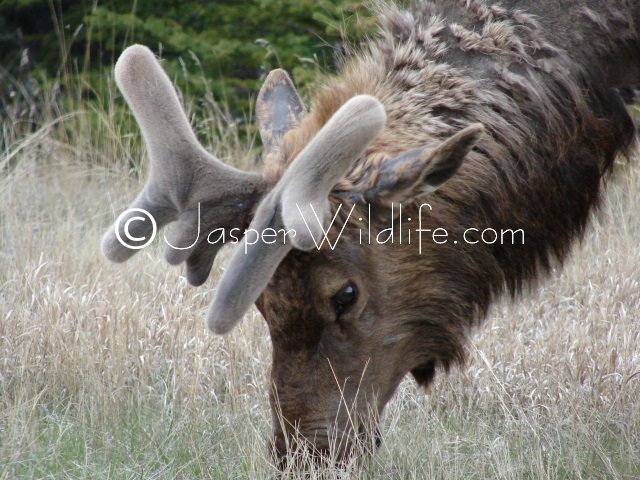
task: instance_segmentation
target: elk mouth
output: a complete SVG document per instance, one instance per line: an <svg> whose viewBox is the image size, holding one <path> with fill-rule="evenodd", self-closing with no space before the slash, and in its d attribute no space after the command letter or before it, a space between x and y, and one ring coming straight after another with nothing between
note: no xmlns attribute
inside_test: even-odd
<svg viewBox="0 0 640 480"><path fill-rule="evenodd" d="M299 433L288 437L277 435L272 440L270 449L274 463L279 472L294 472L298 475L304 472L308 472L329 469L344 469L353 461L358 461L375 453L382 443L381 430L376 426L368 428L364 425L359 425L356 433L352 429L340 432L327 430L317 430L311 434L303 435Z"/></svg>

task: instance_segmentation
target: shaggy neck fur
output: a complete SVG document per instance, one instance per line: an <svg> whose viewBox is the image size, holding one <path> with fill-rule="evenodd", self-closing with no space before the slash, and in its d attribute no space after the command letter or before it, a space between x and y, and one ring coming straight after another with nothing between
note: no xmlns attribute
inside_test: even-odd
<svg viewBox="0 0 640 480"><path fill-rule="evenodd" d="M284 136L280 151L269 157L266 172L275 182L293 159L340 106L355 94L369 94L381 100L387 113L387 127L348 174L333 188L334 203L363 200L353 193L365 190L374 180L380 163L411 149L444 139L473 123L481 122L488 131L458 172L443 188L406 206L406 215L426 200L433 208L422 228L446 227L451 236L461 236L465 228L525 229L525 245L437 245L417 259L415 248L389 251L392 273L404 283L397 288L416 288L416 284L429 283L428 305L417 302L406 318L424 338L450 325L450 350L439 359L420 359L419 351L413 352L414 376L423 384L430 380L436 362L445 366L462 358L460 325L469 326L483 317L493 296L505 290L513 294L568 255L571 240L582 234L593 206L597 203L603 175L610 170L617 155L628 152L635 130L618 92L606 78L606 72L595 68L606 57L614 58L630 40L636 41L628 18L639 18L624 11L622 2L599 2L604 13L597 14L579 2L565 2L563 16L580 32L595 30L599 37L589 42L572 37L554 15L534 16L516 7L520 3L528 7L531 2L506 1L500 7L476 0L423 2L410 13L392 5L375 4L382 32L358 52L353 52L342 73L326 82L300 127ZM429 272L416 270L416 262L428 262ZM377 205L383 218L389 205ZM441 290L443 302L433 303Z"/></svg>

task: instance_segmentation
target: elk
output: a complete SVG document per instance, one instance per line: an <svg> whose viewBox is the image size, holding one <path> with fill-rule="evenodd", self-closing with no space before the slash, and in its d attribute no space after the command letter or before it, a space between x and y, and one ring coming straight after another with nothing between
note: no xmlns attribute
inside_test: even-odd
<svg viewBox="0 0 640 480"><path fill-rule="evenodd" d="M481 323L492 300L504 293L514 295L564 260L574 240L581 237L616 157L630 154L635 130L620 93L636 87L640 55L636 22L640 17L640 3L621 0L522 1L438 0L412 3L410 9L379 1L372 6L381 26L377 35L349 53L342 71L327 78L306 109L289 76L282 69L270 72L257 96L256 117L264 148L263 172L243 172L221 162L199 145L168 78L151 52L143 46L130 46L117 61L115 78L138 123L148 147L150 174L143 191L103 238L102 253L116 263L129 259L157 229L176 221L167 238L166 259L171 266L186 262L186 278L194 287L205 283L221 245L239 240L206 315L206 326L217 335L231 331L254 302L267 323L273 347L270 396L273 415L273 452L282 460L293 443L302 441L321 455L329 449L330 432L371 435L376 427L360 427L357 420L372 412L380 414L403 378L410 373L419 385L427 387L436 373L464 360L465 343L473 326ZM496 232L521 232L511 241L501 241ZM147 211L156 224L143 220L133 208ZM350 448L346 443L338 454L348 459Z"/></svg>

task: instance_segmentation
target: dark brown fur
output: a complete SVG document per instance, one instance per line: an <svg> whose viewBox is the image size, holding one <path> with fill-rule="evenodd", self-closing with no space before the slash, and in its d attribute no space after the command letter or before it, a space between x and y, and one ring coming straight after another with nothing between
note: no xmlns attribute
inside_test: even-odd
<svg viewBox="0 0 640 480"><path fill-rule="evenodd" d="M412 4L411 12L378 1L373 5L380 22L380 35L348 54L340 74L327 80L315 97L308 115L288 75L279 69L269 74L256 102L257 119L267 158L263 175L230 168L199 145L168 77L149 48L138 45L127 48L116 64L115 77L142 130L149 151L150 175L143 190L102 239L104 256L119 263L129 259L156 229L175 221L164 256L170 264L186 262L188 282L202 285L223 242L209 243L200 232L233 232L247 226L264 231L288 228L301 234L286 241L251 243L245 237L220 280L206 318L207 328L222 335L233 329L254 300L267 322L273 345L271 401L274 427L274 451L281 460L299 438L325 454L334 439L337 459L347 456L354 444L341 436L371 433L364 418L377 419L404 376L410 372L420 385L428 386L437 371L464 360L464 345L471 328L483 319L492 300L503 292L514 295L564 260L573 242L581 237L616 157L629 152L635 132L620 93L635 90L640 70L640 44L635 26L640 17L640 2L624 0L437 0ZM320 227L333 211L338 219L329 234L334 244L312 249L315 229L303 230L312 205L319 208ZM524 231L524 242L484 243L477 237L482 229ZM157 222L139 222L139 209L146 210ZM437 229L448 234L445 243L429 234ZM383 233L393 232L393 241L377 242Z"/></svg>
<svg viewBox="0 0 640 480"><path fill-rule="evenodd" d="M493 297L506 291L513 294L561 262L584 231L592 208L597 205L604 175L612 169L616 157L629 151L635 132L617 88L635 82L639 57L629 61L638 48L633 21L640 18L639 6L627 7L625 2L584 1L546 2L507 1L494 5L487 1L441 1L419 4L412 14L390 5L376 5L382 29L379 36L350 56L342 73L326 82L299 128L290 131L267 161L265 173L274 184L289 164L340 106L356 94L369 94L381 100L387 113L387 127L345 178L333 189L332 206L358 204L335 250L325 247L318 252L291 252L281 264L257 304L269 324L274 350L272 379L274 412L280 408L285 422L274 419L277 451L284 453L284 427L290 434L294 425L321 450L327 447L326 433L321 433L337 417L339 431L348 423L340 403L340 388L348 404L356 400L380 412L405 374L411 372L420 385L428 385L437 369L464 359L464 343L471 326L483 319ZM376 180L380 164L406 151L445 139L466 126L480 122L487 132L458 172L442 189L404 205L404 245L359 245L358 229L366 227L368 192ZM368 297L360 316L337 322L330 306L331 297L349 279ZM462 244L462 233L468 227L525 230L525 245ZM408 245L407 229L416 230L419 204L428 202L433 210L423 212L423 228L447 228L450 241L440 246L427 239L419 256L415 236ZM391 226L390 201L378 197L373 204L373 234ZM628 78L618 75L626 62Z"/></svg>

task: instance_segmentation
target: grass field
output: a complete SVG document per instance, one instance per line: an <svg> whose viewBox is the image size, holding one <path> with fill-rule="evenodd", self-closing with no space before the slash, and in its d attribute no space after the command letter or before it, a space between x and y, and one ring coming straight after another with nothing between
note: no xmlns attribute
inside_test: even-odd
<svg viewBox="0 0 640 480"><path fill-rule="evenodd" d="M275 473L266 447L271 428L267 394L270 342L264 321L254 309L229 337L217 338L204 331L204 313L229 250L220 257L207 284L197 289L187 286L181 270L165 264L158 246L145 250L123 265L108 264L99 253L99 241L105 229L141 188L141 179L132 173L144 157L144 149L120 102L111 97L102 107L76 100L61 105L44 89L38 102L24 95L2 122L4 145L0 162L0 478L112 478L116 479L269 478ZM439 377L426 396L407 378L388 407L383 418L383 445L371 460L342 472L326 472L326 478L542 479L557 478L640 478L640 158L628 164L621 163L608 186L606 199L586 237L564 267L525 297L496 305L474 337L467 365ZM240 145L232 127L210 101L208 120L195 124L202 140L223 158L245 166L251 165L251 149ZM219 139L219 126L232 133ZM28 123L29 111L38 111Z"/></svg>

